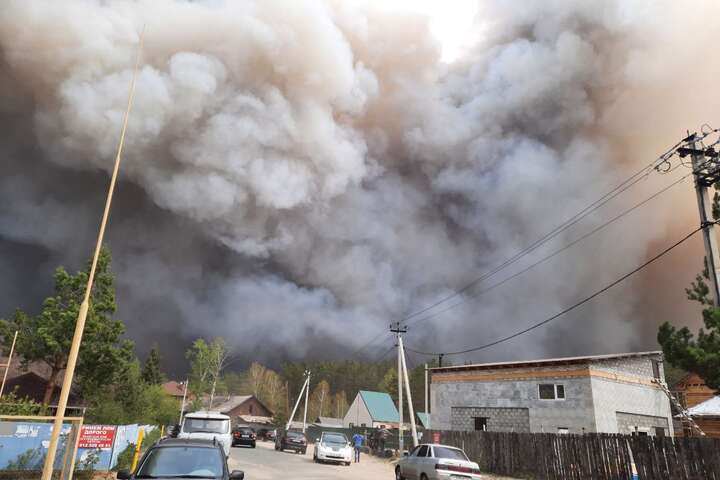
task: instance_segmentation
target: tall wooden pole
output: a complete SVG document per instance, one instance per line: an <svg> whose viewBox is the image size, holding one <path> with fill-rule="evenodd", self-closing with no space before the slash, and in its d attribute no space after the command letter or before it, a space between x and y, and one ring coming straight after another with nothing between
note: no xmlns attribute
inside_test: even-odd
<svg viewBox="0 0 720 480"><path fill-rule="evenodd" d="M5 371L3 375L2 383L0 385L0 399L2 396L9 369L11 365L13 355L17 337L18 335L18 331L15 331L14 337L6 366L5 367Z"/></svg>
<svg viewBox="0 0 720 480"><path fill-rule="evenodd" d="M64 378L54 422L49 446L43 470L42 480L51 480L57 448L73 377L88 311L94 277L103 240L119 170L126 131L134 97L135 87L140 61L143 43L144 30L140 35L137 55L118 147L106 201L90 271L87 282L83 301L80 306L73 338L68 357Z"/></svg>

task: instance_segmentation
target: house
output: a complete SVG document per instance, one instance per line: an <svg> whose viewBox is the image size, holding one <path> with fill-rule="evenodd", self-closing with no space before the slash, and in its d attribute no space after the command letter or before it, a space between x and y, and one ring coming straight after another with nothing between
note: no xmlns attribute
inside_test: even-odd
<svg viewBox="0 0 720 480"><path fill-rule="evenodd" d="M182 401L183 397L185 393L185 382L169 381L162 384L162 387L165 392L166 393L176 399ZM186 394L190 395L189 390Z"/></svg>
<svg viewBox="0 0 720 480"><path fill-rule="evenodd" d="M715 396L707 400L688 409L688 415L690 415L701 430L709 437L720 438L720 396Z"/></svg>
<svg viewBox="0 0 720 480"><path fill-rule="evenodd" d="M343 419L343 424L345 428L357 427L380 428L397 428L399 425L399 413L390 395L386 393L366 391L359 391Z"/></svg>
<svg viewBox="0 0 720 480"><path fill-rule="evenodd" d="M713 398L715 394L714 390L706 386L704 381L698 374L690 373L683 377L682 379L672 386L673 393L683 406L687 409L695 406L708 400Z"/></svg>
<svg viewBox="0 0 720 480"><path fill-rule="evenodd" d="M321 428L335 428L339 429L343 428L343 419L339 418L327 417L320 416L315 419L314 424L315 425Z"/></svg>
<svg viewBox="0 0 720 480"><path fill-rule="evenodd" d="M42 403L43 401L48 380L33 371L32 371L15 376L6 381L4 389L5 393L13 392L19 399L28 398L38 403ZM60 396L61 386L55 385L50 401L50 405L57 405ZM79 399L71 393L68 399L69 404L76 405L79 403Z"/></svg>
<svg viewBox="0 0 720 480"><path fill-rule="evenodd" d="M219 404L215 404L211 410L220 412L230 417L233 425L241 424L256 428L262 428L273 424L273 412L268 408L253 395L246 395L240 396L236 395L223 398L218 398Z"/></svg>
<svg viewBox="0 0 720 480"><path fill-rule="evenodd" d="M431 428L430 423L430 415L429 413L421 412L416 412L416 416L418 420L418 426L426 429L430 429Z"/></svg>
<svg viewBox="0 0 720 480"><path fill-rule="evenodd" d="M431 368L432 428L441 430L580 433L589 432L616 433L635 433L641 435L674 435L669 399L656 382L664 380L663 359L661 351L550 359Z"/></svg>

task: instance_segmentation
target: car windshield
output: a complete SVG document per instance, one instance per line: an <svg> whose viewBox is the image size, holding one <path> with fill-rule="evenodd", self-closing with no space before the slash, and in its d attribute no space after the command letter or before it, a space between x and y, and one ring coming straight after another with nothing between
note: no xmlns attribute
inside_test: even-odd
<svg viewBox="0 0 720 480"><path fill-rule="evenodd" d="M333 444L346 444L348 441L344 434L338 434L332 433L334 434L324 434L322 437L322 443Z"/></svg>
<svg viewBox="0 0 720 480"><path fill-rule="evenodd" d="M433 447L434 453L435 458L441 458L457 460L468 461L467 457L463 451L458 449L445 447Z"/></svg>
<svg viewBox="0 0 720 480"><path fill-rule="evenodd" d="M150 451L140 467L135 478L205 478L209 479L222 478L224 473L222 458L216 448L198 447L187 446L189 447L163 447L155 448Z"/></svg>
<svg viewBox="0 0 720 480"><path fill-rule="evenodd" d="M236 430L243 434L247 434L254 433L254 432L252 429L248 428L239 428Z"/></svg>
<svg viewBox="0 0 720 480"><path fill-rule="evenodd" d="M229 420L223 419L201 418L196 418L186 417L183 426L183 432L186 433L221 433L219 434L227 433L229 424Z"/></svg>
<svg viewBox="0 0 720 480"><path fill-rule="evenodd" d="M302 433L296 432L288 432L287 435L288 438L295 440L300 440L304 439L304 435Z"/></svg>

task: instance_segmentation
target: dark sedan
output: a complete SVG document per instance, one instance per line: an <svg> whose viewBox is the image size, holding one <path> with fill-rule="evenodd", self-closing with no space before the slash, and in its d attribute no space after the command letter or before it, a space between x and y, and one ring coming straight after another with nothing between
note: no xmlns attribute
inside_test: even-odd
<svg viewBox="0 0 720 480"><path fill-rule="evenodd" d="M232 430L232 446L243 445L249 446L252 448L256 448L256 435L253 429L249 427L237 426Z"/></svg>
<svg viewBox="0 0 720 480"><path fill-rule="evenodd" d="M276 436L275 449L280 451L289 450L293 450L297 453L305 454L307 449L307 440L303 432L297 431L278 431Z"/></svg>
<svg viewBox="0 0 720 480"><path fill-rule="evenodd" d="M244 475L242 471L229 471L224 450L221 444L214 440L180 439L168 438L158 442L148 449L141 459L134 474L127 470L120 470L117 474L117 479L124 480L170 478L177 479L198 479L244 480Z"/></svg>

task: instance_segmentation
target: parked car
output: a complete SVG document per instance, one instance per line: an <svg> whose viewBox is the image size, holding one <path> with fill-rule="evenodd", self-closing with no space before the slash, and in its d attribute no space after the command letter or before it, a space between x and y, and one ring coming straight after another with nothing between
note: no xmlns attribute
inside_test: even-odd
<svg viewBox="0 0 720 480"><path fill-rule="evenodd" d="M353 448L347 438L343 433L329 432L322 432L320 438L316 440L314 447L313 459L315 463L326 462L332 462L343 463L347 466L350 466L353 456Z"/></svg>
<svg viewBox="0 0 720 480"><path fill-rule="evenodd" d="M256 446L256 435L253 429L249 427L245 426L235 426L232 431L232 446L241 445L247 445L253 448L257 447Z"/></svg>
<svg viewBox="0 0 720 480"><path fill-rule="evenodd" d="M227 458L221 443L215 440L187 439L167 438L158 442L148 449L139 462L136 470L133 474L128 470L120 470L117 474L117 479L128 480L154 478L244 480L244 472L238 470L230 472L227 465Z"/></svg>
<svg viewBox="0 0 720 480"><path fill-rule="evenodd" d="M395 470L396 480L418 480L481 479L478 463L469 461L464 451L454 447L435 444L423 444L416 447L399 461Z"/></svg>
<svg viewBox="0 0 720 480"><path fill-rule="evenodd" d="M275 441L275 449L280 451L289 450L293 450L297 453L305 454L307 449L307 440L305 434L299 431L292 431L278 430Z"/></svg>
<svg viewBox="0 0 720 480"><path fill-rule="evenodd" d="M218 412L206 411L200 411L189 413L184 416L181 428L177 438L203 439L210 440L215 439L221 443L228 456L232 445L232 439L230 421L229 417Z"/></svg>
<svg viewBox="0 0 720 480"><path fill-rule="evenodd" d="M264 439L267 441L273 441L274 443L276 436L276 431L274 430L268 430L265 432Z"/></svg>

